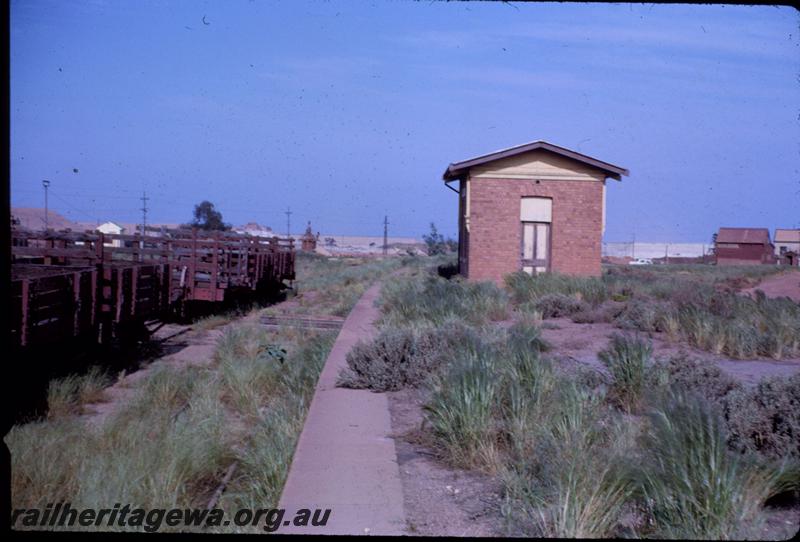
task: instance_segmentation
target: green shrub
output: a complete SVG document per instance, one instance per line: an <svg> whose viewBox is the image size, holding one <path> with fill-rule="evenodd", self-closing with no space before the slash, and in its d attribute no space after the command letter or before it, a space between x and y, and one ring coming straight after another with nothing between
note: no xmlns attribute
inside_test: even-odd
<svg viewBox="0 0 800 542"><path fill-rule="evenodd" d="M505 281L506 285L511 292L512 300L519 305L532 302L547 294L559 294L573 296L591 305L597 305L609 298L609 290L600 278L590 277L579 277L550 273L530 275L521 271L506 276Z"/></svg>
<svg viewBox="0 0 800 542"><path fill-rule="evenodd" d="M548 342L543 339L541 335L541 330L534 320L523 317L508 328L508 344L513 352L525 352L529 351L542 352L546 352L551 348Z"/></svg>
<svg viewBox="0 0 800 542"><path fill-rule="evenodd" d="M767 498L774 493L777 480L775 473L752 465L728 451L722 421L703 399L693 395L677 392L668 397L662 405L652 411L649 416L650 423L643 439L644 462L641 468L641 485L647 508L655 523L656 536L695 539L726 539L743 537L756 534L761 510Z"/></svg>
<svg viewBox="0 0 800 542"><path fill-rule="evenodd" d="M800 344L800 306L786 299L769 299L762 296L755 301L732 293L722 294L717 293L709 296L700 296L693 301L681 304L678 310L678 319L683 334L689 343L699 348L739 359L750 359L763 355L777 359L797 355Z"/></svg>
<svg viewBox="0 0 800 542"><path fill-rule="evenodd" d="M548 398L548 404L531 426L536 435L535 449L509 463L502 476L507 495L506 513L521 526L525 534L541 537L578 538L597 538L613 536L625 504L631 497L635 487L623 464L630 441L624 434L622 425L606 418L600 396L585 391L566 381L561 380Z"/></svg>
<svg viewBox="0 0 800 542"><path fill-rule="evenodd" d="M734 449L745 452L754 452L767 459L777 459L790 458L800 461L800 373L796 373L790 377L774 377L762 379L753 389L736 388L728 395L725 405L725 413L729 434L729 443Z"/></svg>
<svg viewBox="0 0 800 542"><path fill-rule="evenodd" d="M440 324L448 319L457 318L469 323L480 324L490 320L501 320L506 318L508 313L508 294L491 282L467 282L457 277L449 280L433 275L428 275L423 278L413 277L386 282L383 287L380 303L383 314L383 324L399 326L425 322Z"/></svg>
<svg viewBox="0 0 800 542"><path fill-rule="evenodd" d="M446 460L455 466L467 468L494 470L497 450L492 413L497 391L498 378L492 358L485 350L465 355L451 364L443 375L435 375L431 382L431 397L424 407L425 419L437 444L441 449Z"/></svg>
<svg viewBox="0 0 800 542"><path fill-rule="evenodd" d="M628 412L638 411L648 384L652 383L653 373L651 364L652 350L652 343L641 338L614 333L608 347L598 353L598 357L609 370L611 377L610 393L612 398L623 408Z"/></svg>
<svg viewBox="0 0 800 542"><path fill-rule="evenodd" d="M527 457L534 452L537 433L537 426L545 415L548 404L556 385L557 378L551 364L540 356L538 349L518 349L512 354L502 359L498 397L500 405L503 433L506 443L516 457Z"/></svg>

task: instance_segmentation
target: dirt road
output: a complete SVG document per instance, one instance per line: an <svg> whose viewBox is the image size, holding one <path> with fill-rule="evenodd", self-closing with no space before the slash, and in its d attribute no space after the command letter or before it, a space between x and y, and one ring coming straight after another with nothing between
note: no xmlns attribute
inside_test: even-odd
<svg viewBox="0 0 800 542"><path fill-rule="evenodd" d="M800 271L793 270L768 277L756 286L742 291L750 295L754 294L755 290L761 290L769 297L788 297L796 302L800 303Z"/></svg>

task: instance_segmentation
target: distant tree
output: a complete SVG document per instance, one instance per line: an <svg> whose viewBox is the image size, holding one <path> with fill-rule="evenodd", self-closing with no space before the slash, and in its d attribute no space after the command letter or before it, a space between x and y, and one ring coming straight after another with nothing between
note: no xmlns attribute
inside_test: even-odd
<svg viewBox="0 0 800 542"><path fill-rule="evenodd" d="M427 247L427 251L429 255L445 254L457 250L458 242L450 238L445 239L443 235L439 233L435 225L432 221L430 224L430 232L422 236L423 240Z"/></svg>
<svg viewBox="0 0 800 542"><path fill-rule="evenodd" d="M224 222L221 212L215 209L214 203L205 200L195 206L193 214L194 218L189 226L205 230L220 231L226 231L231 229L231 225Z"/></svg>

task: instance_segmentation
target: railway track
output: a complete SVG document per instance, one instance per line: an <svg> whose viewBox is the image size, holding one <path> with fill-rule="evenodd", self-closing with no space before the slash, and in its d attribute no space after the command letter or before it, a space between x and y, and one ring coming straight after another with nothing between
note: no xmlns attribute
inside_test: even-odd
<svg viewBox="0 0 800 542"><path fill-rule="evenodd" d="M261 325L270 328L277 328L286 326L306 329L327 330L339 330L342 326L345 319L338 317L323 317L285 316L264 315L259 318Z"/></svg>

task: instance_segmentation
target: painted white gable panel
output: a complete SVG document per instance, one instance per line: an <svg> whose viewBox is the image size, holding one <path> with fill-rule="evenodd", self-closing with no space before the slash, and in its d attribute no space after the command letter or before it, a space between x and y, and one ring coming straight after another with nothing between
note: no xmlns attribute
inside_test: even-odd
<svg viewBox="0 0 800 542"><path fill-rule="evenodd" d="M474 167L470 171L470 178L492 178L558 180L570 180L605 181L605 172L582 163L541 149L531 151Z"/></svg>

